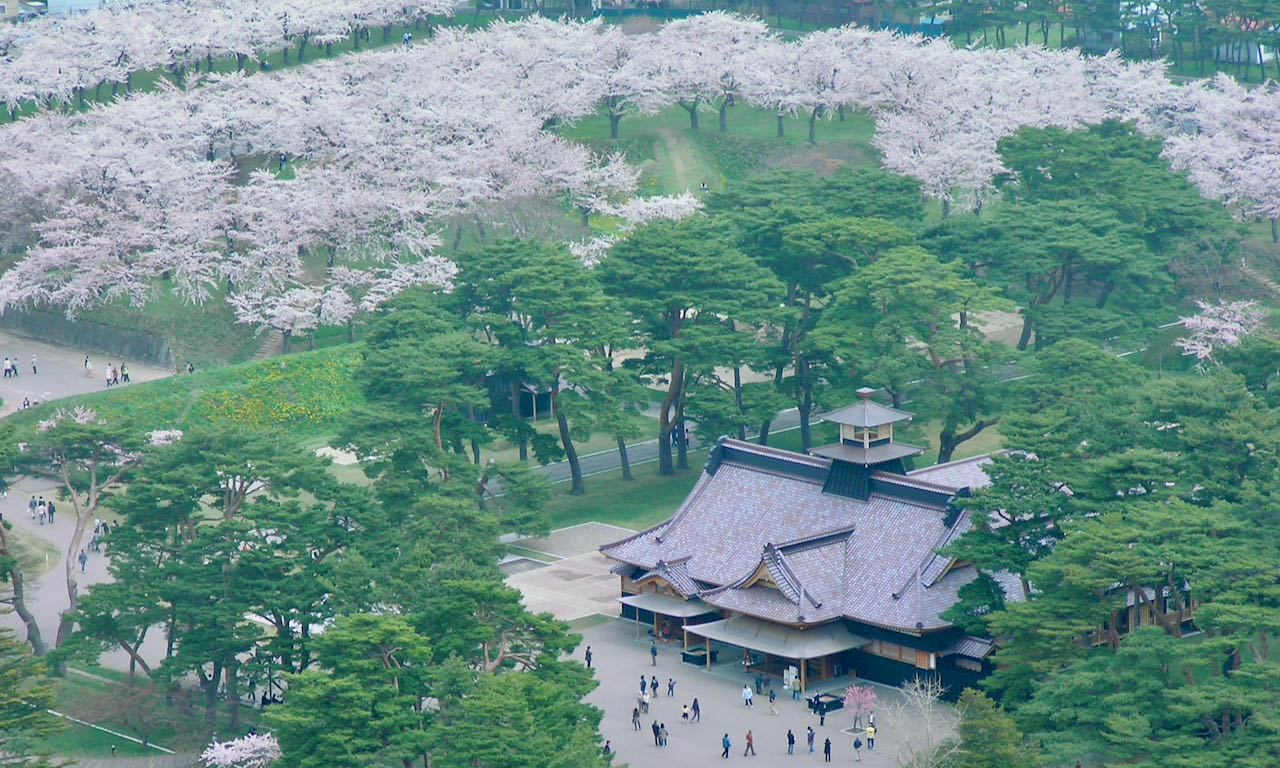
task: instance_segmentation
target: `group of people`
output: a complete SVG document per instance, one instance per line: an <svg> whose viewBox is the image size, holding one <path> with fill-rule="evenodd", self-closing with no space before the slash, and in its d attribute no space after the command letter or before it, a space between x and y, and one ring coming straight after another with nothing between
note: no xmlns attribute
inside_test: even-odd
<svg viewBox="0 0 1280 768"><path fill-rule="evenodd" d="M656 697L661 683L656 674L639 674L639 699L631 714L633 731L651 730L655 747L667 747L669 742L669 733L665 722L654 718L647 730L642 721L642 715L648 714L651 700ZM867 725L860 733L856 731L851 744L856 760L861 762L861 749L875 750L876 735L875 716L872 712L865 715ZM807 726L803 735L808 753L815 754L820 750L826 762L832 762L833 743L831 738L824 737L820 742L813 726ZM753 709L755 693L763 694L767 677L756 669L754 691L750 683L744 685L740 694L745 708ZM698 699L694 698L691 704L682 704L681 722L685 724L701 721L701 707ZM756 739L753 729L745 731L743 756L756 756ZM727 731L721 738L721 757L727 759L735 743ZM788 755L796 754L797 735L793 729L787 729L785 737ZM667 698L675 698L677 682L673 677L667 677ZM768 692L771 714L777 714L776 694L771 685ZM657 643L651 640L650 649L651 664L657 666ZM584 658L588 667L592 666L593 654L588 645ZM615 754L611 742L606 742L604 754ZM817 708L815 712L822 712L820 724L825 724L825 709ZM863 716L859 715L854 721L855 730L861 725ZM750 662L744 660L744 670L750 670Z"/></svg>
<svg viewBox="0 0 1280 768"><path fill-rule="evenodd" d="M105 375L107 388L124 383L130 383L130 376L128 365L122 362L118 365L111 363L107 364ZM84 361L85 373L85 378L92 378L93 374L93 366L90 357L86 356Z"/></svg>
<svg viewBox="0 0 1280 768"><path fill-rule="evenodd" d="M3 378L10 378L19 376L19 365L17 357L11 358L7 356L3 358ZM36 355L34 353L31 357L31 366L33 375L38 373L38 363Z"/></svg>
<svg viewBox="0 0 1280 768"><path fill-rule="evenodd" d="M53 524L56 510L55 505L51 499L47 501L41 496L32 496L28 505L31 515L33 521L37 521L41 527L47 522Z"/></svg>

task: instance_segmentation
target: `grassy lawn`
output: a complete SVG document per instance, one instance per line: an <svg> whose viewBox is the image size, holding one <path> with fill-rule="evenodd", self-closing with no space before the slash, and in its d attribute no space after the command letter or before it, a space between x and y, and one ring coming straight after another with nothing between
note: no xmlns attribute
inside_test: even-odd
<svg viewBox="0 0 1280 768"><path fill-rule="evenodd" d="M601 113L560 129L560 134L603 151L622 151L630 161L643 167L640 194L671 194L699 188L703 181L716 190L743 174L775 167L813 168L822 172L843 164L859 166L875 163L878 158L869 143L875 126L865 113L848 113L845 119L820 120L817 130L817 145L807 142L808 119L801 116L784 118L785 138L776 137L776 115L771 111L740 105L729 110L726 133L719 132L715 112L700 114L700 131L691 130L687 111L677 106L653 115L630 115L621 120L619 140L610 140L608 118Z"/></svg>
<svg viewBox="0 0 1280 768"><path fill-rule="evenodd" d="M104 418L129 423L141 430L187 428L194 424L220 423L257 429L281 430L300 439L333 432L341 416L364 400L351 378L360 361L358 344L314 351L183 375L59 400L55 406L40 406L13 414L11 418L21 423L46 418L52 407L68 409L80 404L95 410Z"/></svg>
<svg viewBox="0 0 1280 768"><path fill-rule="evenodd" d="M26 533L16 526L7 531L7 537L11 544L25 578L34 580L57 564L60 553L55 545L42 537Z"/></svg>
<svg viewBox="0 0 1280 768"><path fill-rule="evenodd" d="M144 757L161 755L159 751L90 727L68 722L68 727L63 731L39 742L40 746L51 750L59 756L82 758L111 757L111 746L116 746L116 757Z"/></svg>

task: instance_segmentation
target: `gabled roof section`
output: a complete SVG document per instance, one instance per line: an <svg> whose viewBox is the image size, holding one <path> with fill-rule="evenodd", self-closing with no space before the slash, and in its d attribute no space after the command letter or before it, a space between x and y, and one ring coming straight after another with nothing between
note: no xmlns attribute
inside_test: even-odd
<svg viewBox="0 0 1280 768"><path fill-rule="evenodd" d="M989 485L990 481L984 468L991 463L991 454L981 455L914 470L908 473L908 477L944 487L975 490Z"/></svg>
<svg viewBox="0 0 1280 768"><path fill-rule="evenodd" d="M874 391L867 388L857 390L862 400L854 404L818 415L819 419L833 423L861 428L882 426L912 419L914 414L878 404L870 399Z"/></svg>
<svg viewBox="0 0 1280 768"><path fill-rule="evenodd" d="M657 578L664 580L686 597L692 597L697 595L700 589L696 582L689 576L686 566L687 558L677 563L669 563L664 560L660 560L655 568L634 579L638 583Z"/></svg>

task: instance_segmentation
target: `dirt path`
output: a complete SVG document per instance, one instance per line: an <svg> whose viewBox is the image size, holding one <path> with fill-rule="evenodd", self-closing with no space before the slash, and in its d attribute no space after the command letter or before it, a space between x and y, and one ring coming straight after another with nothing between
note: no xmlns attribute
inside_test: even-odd
<svg viewBox="0 0 1280 768"><path fill-rule="evenodd" d="M719 180L705 162L694 151L689 140L678 131L670 128L664 128L659 131L662 141L655 144L654 152L655 158L667 157L667 163L659 165L669 165L671 178L660 179L667 192L675 193L698 189L705 180L709 184Z"/></svg>

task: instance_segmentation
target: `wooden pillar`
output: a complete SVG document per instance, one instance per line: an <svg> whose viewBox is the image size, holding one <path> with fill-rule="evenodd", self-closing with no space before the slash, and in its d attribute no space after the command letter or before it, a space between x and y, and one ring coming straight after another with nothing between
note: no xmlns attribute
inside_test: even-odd
<svg viewBox="0 0 1280 768"><path fill-rule="evenodd" d="M709 671L712 666L711 656L712 648L712 640L707 636L705 646L706 669Z"/></svg>
<svg viewBox="0 0 1280 768"><path fill-rule="evenodd" d="M806 678L807 670L807 660L803 659L798 659L801 673L800 679L802 696L803 695L807 694Z"/></svg>

